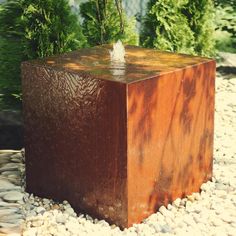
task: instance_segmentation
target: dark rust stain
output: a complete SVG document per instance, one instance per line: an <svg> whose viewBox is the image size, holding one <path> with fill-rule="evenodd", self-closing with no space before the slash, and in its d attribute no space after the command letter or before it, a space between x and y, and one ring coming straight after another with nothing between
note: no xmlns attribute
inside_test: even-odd
<svg viewBox="0 0 236 236"><path fill-rule="evenodd" d="M161 205L165 205L177 198L198 190L201 184L209 179L212 173L215 62L210 59L157 51L135 47L127 46L126 66L122 67L110 64L108 50L111 46L103 46L73 52L56 57L22 63L23 106L24 111L26 162L26 172L27 190L40 196L61 200L67 199L77 211L84 212L116 224L122 228L129 227L134 223L138 223L158 209ZM124 70L122 75L113 74L112 69Z"/></svg>

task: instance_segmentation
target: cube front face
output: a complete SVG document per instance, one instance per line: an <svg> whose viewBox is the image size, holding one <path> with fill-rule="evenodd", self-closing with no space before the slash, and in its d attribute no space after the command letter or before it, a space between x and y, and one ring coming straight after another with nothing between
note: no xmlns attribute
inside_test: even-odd
<svg viewBox="0 0 236 236"><path fill-rule="evenodd" d="M68 200L77 211L84 212L124 228L140 222L146 217L157 211L158 207L186 195L199 190L201 184L211 178L212 170L214 97L215 62L211 60L129 47L127 49L126 68L109 67L110 63L106 57L107 47L91 49L91 57L87 48L85 54L72 52L71 54L56 58L51 58L43 62L27 62L22 64L22 80L25 135L26 165L26 177L27 191L43 197L52 198L56 200ZM90 60L97 59L104 56L104 62L100 63L94 77L94 65L90 71L88 65L93 65ZM144 80L140 79L145 75L149 76ZM109 78L114 75L114 80Z"/></svg>
<svg viewBox="0 0 236 236"><path fill-rule="evenodd" d="M22 69L23 100L25 133L26 168L26 176L27 190L39 196L60 200L68 200L75 209L99 218L105 218L111 223L115 223L119 225L127 225L127 172L126 167L127 163L126 130L126 84L119 84L109 81L104 81L80 77L72 73L55 71L51 69L23 64Z"/></svg>
<svg viewBox="0 0 236 236"><path fill-rule="evenodd" d="M212 178L213 146L214 110L214 102L215 62L209 62L173 72L159 77L131 84L128 87L128 201L128 225L130 226L134 223L141 222L144 218L157 211L161 205L166 205L179 197L183 197L194 192L199 192L201 184Z"/></svg>

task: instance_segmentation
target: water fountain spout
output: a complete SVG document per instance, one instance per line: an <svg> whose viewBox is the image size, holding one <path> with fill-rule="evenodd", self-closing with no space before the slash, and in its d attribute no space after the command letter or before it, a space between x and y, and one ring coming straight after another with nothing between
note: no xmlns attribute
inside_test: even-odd
<svg viewBox="0 0 236 236"><path fill-rule="evenodd" d="M119 62L124 63L125 61L125 50L124 46L120 40L119 40L114 44L113 45L113 50L109 50L110 54L110 58L112 62Z"/></svg>

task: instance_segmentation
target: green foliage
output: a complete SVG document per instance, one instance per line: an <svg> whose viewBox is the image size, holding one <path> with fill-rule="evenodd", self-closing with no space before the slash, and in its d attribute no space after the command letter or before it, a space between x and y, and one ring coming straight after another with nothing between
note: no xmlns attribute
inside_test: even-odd
<svg viewBox="0 0 236 236"><path fill-rule="evenodd" d="M85 39L82 34L82 31L78 23L78 19L76 15L72 14L70 6L66 0L23 0L23 7L24 11L22 16L22 20L25 27L25 40L27 45L27 49L26 53L29 57L33 58L38 57L43 57L59 53L70 51L82 47L85 43Z"/></svg>
<svg viewBox="0 0 236 236"><path fill-rule="evenodd" d="M193 43L194 39L186 18L181 11L185 2L186 1L181 1L163 0L155 1L151 0L148 5L148 12L144 21L143 28L141 35L141 42L144 46L157 48L158 49L173 51L184 52L189 53L193 53Z"/></svg>
<svg viewBox="0 0 236 236"><path fill-rule="evenodd" d="M141 45L148 47L153 47L158 49L171 51L191 54L195 54L209 56L214 55L214 42L213 38L214 28L214 8L211 0L198 0L194 1L188 0L150 0L148 6L148 12L144 19L141 35Z"/></svg>
<svg viewBox="0 0 236 236"><path fill-rule="evenodd" d="M88 43L92 46L107 43L111 43L120 39L123 43L136 45L138 42L138 37L135 31L135 18L128 19L121 5L121 1L105 0L90 0L87 2L85 2L80 5L80 11L83 18L83 22L82 26L84 35L87 37Z"/></svg>
<svg viewBox="0 0 236 236"><path fill-rule="evenodd" d="M9 0L0 5L0 90L0 94L4 94L8 98L12 95L19 98L20 88L20 64L22 60L25 60L48 56L76 49L85 45L86 41L79 24L77 15L72 13L67 0Z"/></svg>
<svg viewBox="0 0 236 236"><path fill-rule="evenodd" d="M215 54L215 44L214 40L215 24L215 14L214 5L212 1L213 0L199 0L191 1L189 0L186 6L185 7L184 14L187 16L188 20L191 30L194 34L194 50L196 54L201 55L211 56Z"/></svg>
<svg viewBox="0 0 236 236"><path fill-rule="evenodd" d="M20 94L20 64L22 60L26 59L23 52L24 48L22 40L23 33L20 18L22 11L19 2L10 1L0 5L0 60L0 108L7 108L12 106L17 107L19 106L19 102L13 94Z"/></svg>
<svg viewBox="0 0 236 236"><path fill-rule="evenodd" d="M216 36L215 34L216 40L216 45L218 50L223 51L236 52L236 3L234 0L230 1L231 0L223 1L218 1L220 0L216 1Z"/></svg>
<svg viewBox="0 0 236 236"><path fill-rule="evenodd" d="M20 95L21 91L20 86L20 65L21 61L25 59L23 53L23 46L20 40L16 38L15 39L11 38L0 38L0 108L5 108L15 106L16 109L20 106L20 102L14 94Z"/></svg>

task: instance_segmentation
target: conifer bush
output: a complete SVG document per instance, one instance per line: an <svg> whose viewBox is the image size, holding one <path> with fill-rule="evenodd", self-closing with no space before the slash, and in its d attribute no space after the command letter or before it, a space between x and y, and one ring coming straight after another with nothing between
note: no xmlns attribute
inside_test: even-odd
<svg viewBox="0 0 236 236"><path fill-rule="evenodd" d="M148 2L147 13L142 23L142 29L140 39L142 45L146 47L151 47L159 49L190 54L195 54L207 56L211 56L214 55L214 6L212 0L198 0L194 1L188 0L151 0Z"/></svg>
<svg viewBox="0 0 236 236"><path fill-rule="evenodd" d="M185 7L184 12L188 20L191 30L194 34L194 52L199 55L208 56L213 56L215 53L215 42L214 38L215 24L215 12L214 5L212 0L195 0L193 1L189 0Z"/></svg>
<svg viewBox="0 0 236 236"><path fill-rule="evenodd" d="M123 43L136 45L138 42L138 36L135 30L135 18L128 18L125 13L123 9L121 0L90 0L85 2L80 5L80 12L83 19L83 32L87 39L90 46L98 45L108 43L112 43L120 39Z"/></svg>
<svg viewBox="0 0 236 236"><path fill-rule="evenodd" d="M31 59L48 56L80 48L86 44L86 40L82 33L81 28L79 24L77 15L71 12L71 9L67 0L8 0L0 5L0 94L4 94L8 99L13 93L18 97L20 89L20 65L21 61Z"/></svg>

